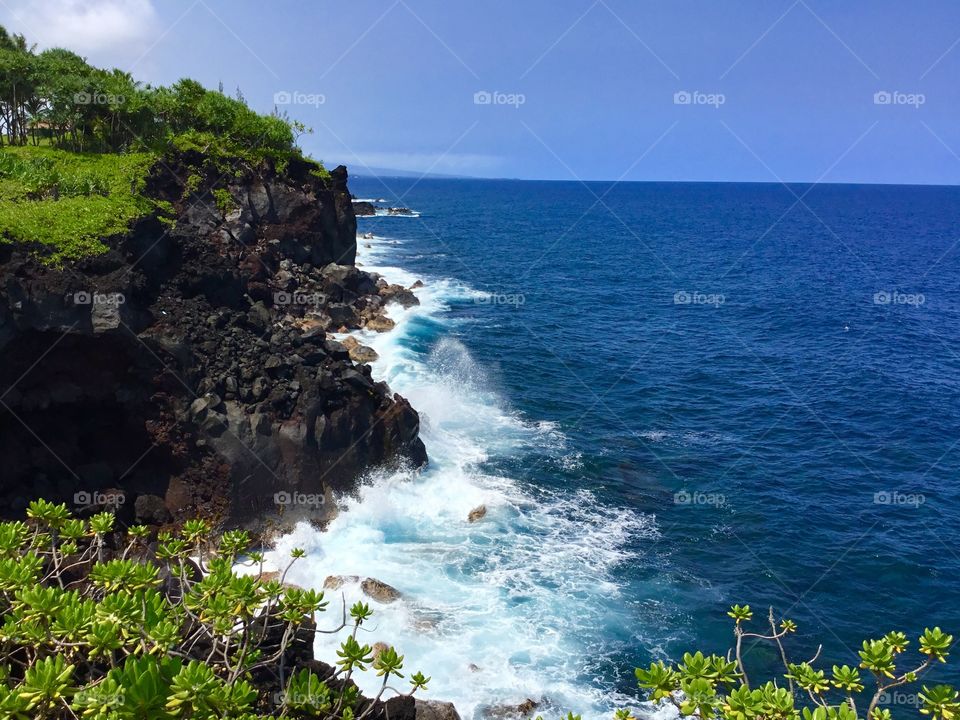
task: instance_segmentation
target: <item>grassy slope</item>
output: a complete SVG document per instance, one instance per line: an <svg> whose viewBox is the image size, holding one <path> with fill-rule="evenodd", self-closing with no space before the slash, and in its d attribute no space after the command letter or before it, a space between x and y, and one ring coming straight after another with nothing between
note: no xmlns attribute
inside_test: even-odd
<svg viewBox="0 0 960 720"><path fill-rule="evenodd" d="M113 154L91 154L75 153L41 146L37 147L6 147L0 150L0 243L38 243L44 246L46 261L56 264L108 251L102 239L127 231L131 222L152 212L157 204L142 194L148 172L156 157L149 153Z"/></svg>

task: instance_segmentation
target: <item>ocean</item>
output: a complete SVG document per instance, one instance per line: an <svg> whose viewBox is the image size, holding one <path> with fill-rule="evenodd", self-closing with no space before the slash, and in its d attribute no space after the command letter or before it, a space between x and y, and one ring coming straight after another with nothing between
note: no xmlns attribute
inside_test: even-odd
<svg viewBox="0 0 960 720"><path fill-rule="evenodd" d="M755 609L754 628L763 631L767 607L800 625L786 646L794 659L808 659L822 642L821 663L854 663L862 640L897 628L915 637L927 624L960 634L958 462L960 458L960 188L894 186L480 181L353 178L354 195L411 207L420 217L360 217L359 263L397 283L424 282L418 307L391 311L398 327L387 334L358 333L380 355L373 372L418 408L431 465L422 472L373 473L324 534L303 526L279 543L278 553L297 545L309 551L288 579L319 588L327 575L375 576L404 592L403 601L380 606L364 639L395 644L410 668L433 677L427 697L454 701L465 719L482 717L486 705L536 699L545 718L570 709L591 720L639 700L632 668L697 648L724 653L733 641L727 606L747 602ZM746 660L756 677L781 673L773 647L750 646ZM321 659L334 658L336 640L323 635L316 648ZM928 680L958 680L948 665ZM488 514L473 524L466 516L482 504ZM346 586L348 600L361 598L357 586Z"/></svg>

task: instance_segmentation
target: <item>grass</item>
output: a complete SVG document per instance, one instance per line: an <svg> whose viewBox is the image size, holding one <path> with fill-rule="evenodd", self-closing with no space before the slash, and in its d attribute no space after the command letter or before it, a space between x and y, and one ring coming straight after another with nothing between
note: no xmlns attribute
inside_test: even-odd
<svg viewBox="0 0 960 720"><path fill-rule="evenodd" d="M57 264L107 252L106 238L126 232L133 221L149 214L157 208L157 203L143 194L147 174L157 158L151 153L107 154L75 153L42 146L38 147L6 147L0 150L0 243L40 244L45 262Z"/></svg>

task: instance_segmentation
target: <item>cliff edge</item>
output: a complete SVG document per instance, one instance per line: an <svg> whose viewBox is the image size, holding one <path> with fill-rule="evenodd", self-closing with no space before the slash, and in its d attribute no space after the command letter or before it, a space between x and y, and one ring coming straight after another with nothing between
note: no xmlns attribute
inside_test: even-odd
<svg viewBox="0 0 960 720"><path fill-rule="evenodd" d="M355 267L356 222L343 166L329 173L296 156L280 170L270 163L254 168L242 162L226 171L185 153L156 162L147 179L145 193L168 210L141 217L128 232L102 239L107 252L58 265L37 248L14 242L0 244L0 451L0 510L15 515L34 497L67 502L78 511L96 512L111 504L124 521L160 524L200 514L228 524L255 528L302 519L321 522L330 516L332 493L352 490L365 471L384 464L424 465L426 458L416 411L383 383L373 382L368 365L356 364L327 331L365 326L382 331L392 325L382 312L387 301L417 302L409 293Z"/></svg>

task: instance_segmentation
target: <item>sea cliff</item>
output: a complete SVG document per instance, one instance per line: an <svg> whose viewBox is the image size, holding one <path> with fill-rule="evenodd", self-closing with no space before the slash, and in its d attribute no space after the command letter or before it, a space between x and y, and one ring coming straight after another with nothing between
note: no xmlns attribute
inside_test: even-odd
<svg viewBox="0 0 960 720"><path fill-rule="evenodd" d="M306 519L322 524L331 514L331 495L352 490L367 469L387 464L423 465L427 461L416 412L406 400L371 378L369 366L352 361L349 349L327 335L330 330L364 327L385 331L392 325L382 312L388 300L415 304L412 294L356 267L356 222L344 167L318 174L316 164L293 157L285 166L237 164L225 175L197 157L181 153L158 160L147 178L145 194L167 209L139 219L128 232L102 239L107 252L67 263L52 262L39 248L16 242L0 245L0 450L4 462L0 506L6 514L18 514L35 496L67 502L82 514L112 505L122 520L160 525L200 514L225 525L259 528Z"/></svg>

